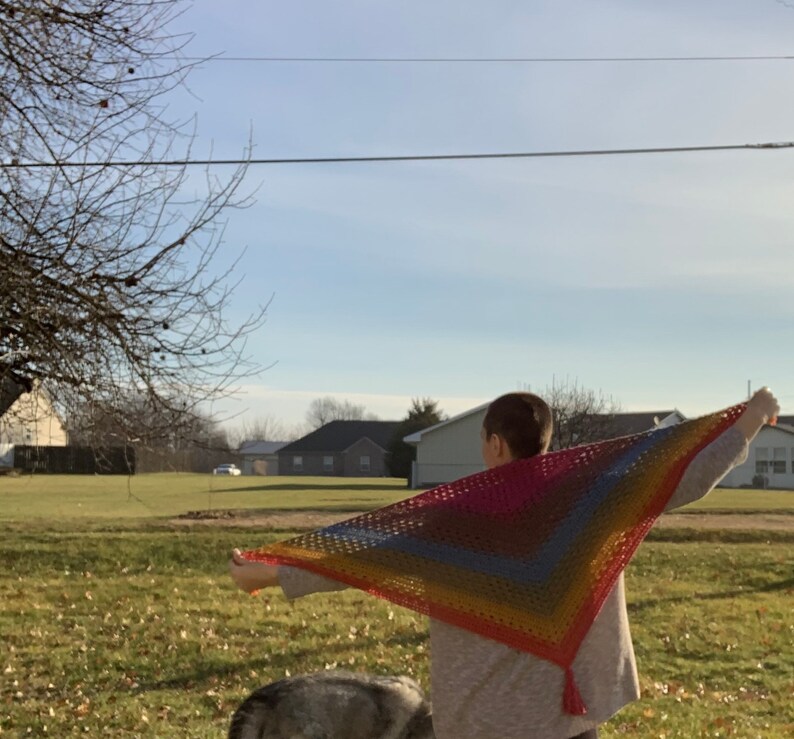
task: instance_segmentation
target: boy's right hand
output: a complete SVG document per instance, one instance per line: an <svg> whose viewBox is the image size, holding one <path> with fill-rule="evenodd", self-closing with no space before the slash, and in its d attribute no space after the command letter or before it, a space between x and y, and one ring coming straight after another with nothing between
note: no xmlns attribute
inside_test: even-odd
<svg viewBox="0 0 794 739"><path fill-rule="evenodd" d="M771 391L768 387L763 387L754 393L747 405L747 410L755 414L762 423L770 423L775 421L780 411L779 403Z"/></svg>
<svg viewBox="0 0 794 739"><path fill-rule="evenodd" d="M748 442L752 440L761 428L768 423L773 423L780 411L779 403L768 387L763 387L755 393L747 403L746 409L736 423L736 427L743 433Z"/></svg>
<svg viewBox="0 0 794 739"><path fill-rule="evenodd" d="M232 557L229 561L229 572L236 585L242 590L253 595L263 587L279 586L278 567L258 562L253 562L245 559L239 549L233 549Z"/></svg>

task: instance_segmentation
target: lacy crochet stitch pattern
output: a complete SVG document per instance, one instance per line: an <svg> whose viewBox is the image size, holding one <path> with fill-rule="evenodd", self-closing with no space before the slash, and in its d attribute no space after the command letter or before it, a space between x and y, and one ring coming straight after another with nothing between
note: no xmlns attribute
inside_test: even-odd
<svg viewBox="0 0 794 739"><path fill-rule="evenodd" d="M434 488L408 499L322 529L244 553L249 560L301 567L553 662L569 671L577 650L614 583L665 506L695 455L734 423L746 407L741 405L673 426L520 460Z"/></svg>

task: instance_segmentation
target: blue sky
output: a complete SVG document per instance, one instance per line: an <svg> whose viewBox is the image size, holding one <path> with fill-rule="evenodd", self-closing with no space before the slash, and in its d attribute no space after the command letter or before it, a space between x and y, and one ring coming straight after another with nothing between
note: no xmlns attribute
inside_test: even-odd
<svg viewBox="0 0 794 739"><path fill-rule="evenodd" d="M257 192L253 207L229 214L223 256L231 260L245 249L232 311L239 316L273 296L266 325L249 342L252 357L271 368L246 384L242 395L213 409L249 421L268 416L290 424L300 422L312 398L328 394L362 403L385 419L401 417L412 396L433 396L450 415L526 384L538 390L565 376L612 396L627 410L677 407L689 415L704 412L742 400L748 380L773 387L787 412L794 412L794 300L794 151L733 152L532 160L250 167L244 187ZM552 64L329 64L209 62L190 77L190 93L173 96L173 111L198 116L194 155L238 156L252 134L255 157L367 156L730 144L794 140L794 61ZM381 2L374 0L256 2L195 3L175 26L196 33L187 53L235 56L429 57L786 55L794 53L794 8L774 0L565 2Z"/></svg>

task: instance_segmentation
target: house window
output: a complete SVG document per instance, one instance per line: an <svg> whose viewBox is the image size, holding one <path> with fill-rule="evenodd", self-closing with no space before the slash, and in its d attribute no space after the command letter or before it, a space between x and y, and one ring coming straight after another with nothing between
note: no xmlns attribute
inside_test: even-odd
<svg viewBox="0 0 794 739"><path fill-rule="evenodd" d="M763 474L767 472L769 468L769 452L768 448L758 447L755 451L755 470L756 474Z"/></svg>
<svg viewBox="0 0 794 739"><path fill-rule="evenodd" d="M327 472L333 471L333 456L323 456L323 470Z"/></svg>
<svg viewBox="0 0 794 739"><path fill-rule="evenodd" d="M786 448L773 448L772 472L776 474L785 474L786 470Z"/></svg>
<svg viewBox="0 0 794 739"><path fill-rule="evenodd" d="M292 466L294 471L298 472L303 471L303 456L293 456L293 462Z"/></svg>
<svg viewBox="0 0 794 739"><path fill-rule="evenodd" d="M370 472L371 467L370 466L370 455L360 455L360 472Z"/></svg>

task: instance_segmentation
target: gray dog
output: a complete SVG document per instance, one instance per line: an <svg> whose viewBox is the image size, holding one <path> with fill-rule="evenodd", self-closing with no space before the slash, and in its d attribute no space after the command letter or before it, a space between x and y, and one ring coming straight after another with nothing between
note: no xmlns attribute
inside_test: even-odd
<svg viewBox="0 0 794 739"><path fill-rule="evenodd" d="M322 672L282 680L265 686L252 693L239 707L232 718L228 739L434 739L430 705L420 687L408 677L380 677L363 674L340 672Z"/></svg>

